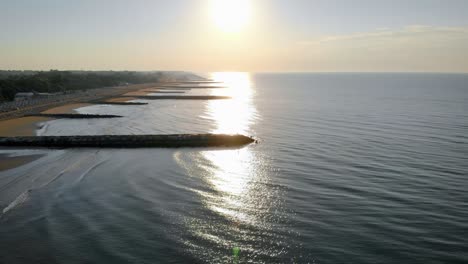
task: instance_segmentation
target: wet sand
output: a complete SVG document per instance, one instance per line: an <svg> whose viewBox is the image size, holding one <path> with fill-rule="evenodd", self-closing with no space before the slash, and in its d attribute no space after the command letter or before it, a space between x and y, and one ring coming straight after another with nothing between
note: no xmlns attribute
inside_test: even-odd
<svg viewBox="0 0 468 264"><path fill-rule="evenodd" d="M20 111L16 111L12 116L4 115L0 123L0 137L29 136L36 136L36 129L40 128L40 123L52 120L54 118L29 116L23 117L23 113ZM120 95L126 91L131 91L137 89L144 90L144 88L148 89L149 86L154 88L154 85L142 84L138 85L135 85L123 87L116 87L115 89L109 90L105 90L106 93L99 91L99 93L92 98L76 98L73 100L94 100L99 97L108 97L104 100L111 102L123 102L135 99L131 97L119 98ZM51 109L44 108L45 106L36 106L36 109L42 109L38 112L46 114L72 114L77 113L75 109L91 105L87 103L76 103L70 102L70 103L50 108ZM27 163L36 159L38 157L21 156L23 157L10 157L0 154L0 170L10 169ZM62 103L52 103L56 105ZM112 98L112 95L117 97ZM41 110L46 109L45 112Z"/></svg>
<svg viewBox="0 0 468 264"><path fill-rule="evenodd" d="M152 93L156 93L165 91L169 90L173 90L177 91L178 90L177 87L169 89L167 88L163 88L155 86L154 87L150 87L141 89L134 91L129 92L122 95L127 97L130 96L145 96ZM131 98L127 100L133 100L138 98ZM184 90L188 90L190 89L184 88L180 88Z"/></svg>
<svg viewBox="0 0 468 264"><path fill-rule="evenodd" d="M24 117L12 119L8 120L0 121L0 137L25 136L35 136L35 130L37 129L38 123L48 121L53 119L49 118L41 117L27 116L29 117Z"/></svg>
<svg viewBox="0 0 468 264"><path fill-rule="evenodd" d="M111 98L104 101L107 102L127 102L132 100L136 100L138 98L128 97L117 97L115 98Z"/></svg>
<svg viewBox="0 0 468 264"><path fill-rule="evenodd" d="M35 131L38 127L39 123L47 121L52 120L52 118L43 117L27 116L28 117L23 117L0 121L0 136L6 137L17 136L35 136ZM74 103L52 108L42 112L42 113L47 114L67 114L78 113L74 110L81 107L89 106L91 104L81 103Z"/></svg>
<svg viewBox="0 0 468 264"><path fill-rule="evenodd" d="M143 89L141 90L136 91L132 92L126 93L122 96L144 96L150 94L148 93L153 93L158 90L152 89Z"/></svg>
<svg viewBox="0 0 468 264"><path fill-rule="evenodd" d="M72 103L74 104L69 104L57 107L52 108L42 112L40 113L47 114L66 114L77 113L77 111L75 111L75 109L87 106L89 106L92 104L82 103Z"/></svg>
<svg viewBox="0 0 468 264"><path fill-rule="evenodd" d="M52 120L54 118L30 116L23 117L0 121L0 137L29 136L36 136L36 131L39 127L40 123ZM37 159L42 155L31 155L25 156L9 157L8 155L0 154L0 171L11 169L28 163ZM85 103L74 103L52 108L42 112L45 114L66 114L77 113L74 109L90 105Z"/></svg>
<svg viewBox="0 0 468 264"><path fill-rule="evenodd" d="M0 155L0 172L3 171L18 167L33 161L43 156L44 155L37 155L17 156L11 157L7 155L1 154Z"/></svg>

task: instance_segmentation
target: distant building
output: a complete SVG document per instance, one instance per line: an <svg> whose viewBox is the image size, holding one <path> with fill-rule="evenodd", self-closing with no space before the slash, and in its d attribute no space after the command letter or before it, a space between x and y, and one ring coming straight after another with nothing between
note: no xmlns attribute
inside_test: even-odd
<svg viewBox="0 0 468 264"><path fill-rule="evenodd" d="M19 92L21 93L16 93L15 96L14 100L16 101L20 101L33 99L34 95L34 93L30 92Z"/></svg>
<svg viewBox="0 0 468 264"><path fill-rule="evenodd" d="M39 98L52 96L57 95L62 93L36 93L35 91L34 96L35 98Z"/></svg>
<svg viewBox="0 0 468 264"><path fill-rule="evenodd" d="M16 101L31 100L31 99L44 98L55 95L60 94L60 93L55 94L51 93L46 93L28 92L19 92L21 93L16 93L15 96L14 100Z"/></svg>

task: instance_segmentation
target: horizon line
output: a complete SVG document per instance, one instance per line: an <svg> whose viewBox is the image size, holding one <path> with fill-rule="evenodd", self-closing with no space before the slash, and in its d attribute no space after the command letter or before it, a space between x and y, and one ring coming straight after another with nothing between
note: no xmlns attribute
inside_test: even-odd
<svg viewBox="0 0 468 264"><path fill-rule="evenodd" d="M68 71L73 72L135 72L179 72L202 73L231 72L240 72L258 74L322 74L366 74L364 73L373 74L468 74L468 70L467 72L458 71L454 72L434 71L243 71L229 70L209 71L187 70L134 70L98 69L47 69L49 70L41 69L0 69L0 72L4 71L41 72L60 71L64 72Z"/></svg>

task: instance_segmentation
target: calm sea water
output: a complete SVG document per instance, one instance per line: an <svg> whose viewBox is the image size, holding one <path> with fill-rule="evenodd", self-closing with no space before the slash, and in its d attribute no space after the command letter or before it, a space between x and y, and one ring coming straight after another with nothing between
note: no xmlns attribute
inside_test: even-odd
<svg viewBox="0 0 468 264"><path fill-rule="evenodd" d="M0 173L0 208L4 208L0 218L0 263L468 263L468 75L417 74L239 74L214 74L213 78L226 82L228 89L192 90L190 94L227 94L233 96L232 100L209 101L151 101L145 106L94 106L78 109L84 113L124 114L122 119L96 120L55 120L46 123L37 133L44 135L99 134L194 133L199 132L240 133L255 136L260 143L237 149L89 149L47 150L1 149L0 153L15 155L43 154L42 158L21 167Z"/></svg>

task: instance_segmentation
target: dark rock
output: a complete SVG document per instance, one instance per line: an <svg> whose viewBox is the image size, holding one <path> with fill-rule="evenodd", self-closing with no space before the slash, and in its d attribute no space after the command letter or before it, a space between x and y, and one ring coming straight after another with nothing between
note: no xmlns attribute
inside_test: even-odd
<svg viewBox="0 0 468 264"><path fill-rule="evenodd" d="M106 135L84 136L46 136L24 137L0 137L0 146L25 147L40 147L63 148L76 148L87 147L91 148L95 147L102 148L167 148L190 147L236 147L241 146L255 142L255 139L242 135L208 134L172 134L170 135Z"/></svg>

